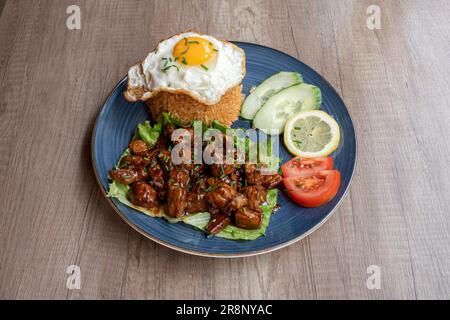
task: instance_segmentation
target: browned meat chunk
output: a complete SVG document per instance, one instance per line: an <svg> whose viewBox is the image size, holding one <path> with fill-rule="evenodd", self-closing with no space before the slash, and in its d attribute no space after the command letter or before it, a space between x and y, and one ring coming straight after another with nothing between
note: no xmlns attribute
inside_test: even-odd
<svg viewBox="0 0 450 320"><path fill-rule="evenodd" d="M202 164L195 164L191 172L191 182L190 188L196 192L203 192L207 189L206 183L206 179L207 177L205 176L206 170L206 165Z"/></svg>
<svg viewBox="0 0 450 320"><path fill-rule="evenodd" d="M217 214L220 214L221 213L220 209L214 207L210 205L208 207L208 212L213 216Z"/></svg>
<svg viewBox="0 0 450 320"><path fill-rule="evenodd" d="M169 172L173 165L171 159L171 153L169 150L163 149L164 150L160 150L157 157L158 157L158 159L162 165L165 171Z"/></svg>
<svg viewBox="0 0 450 320"><path fill-rule="evenodd" d="M204 164L194 164L193 168L192 169L192 175L197 176L203 176L206 170L207 166Z"/></svg>
<svg viewBox="0 0 450 320"><path fill-rule="evenodd" d="M151 162L147 168L148 176L148 180L150 184L151 185L158 191L158 195L160 199L164 199L166 195L165 179L165 175L164 171L161 166L156 159L155 157Z"/></svg>
<svg viewBox="0 0 450 320"><path fill-rule="evenodd" d="M261 184L268 189L273 188L280 184L282 182L282 178L278 173L271 174L267 173L265 174L261 173L260 169L257 168L255 164L245 163L245 177L248 184Z"/></svg>
<svg viewBox="0 0 450 320"><path fill-rule="evenodd" d="M164 148L167 146L168 140L169 142L170 137L168 138L165 136L160 134L154 146L152 147L159 149Z"/></svg>
<svg viewBox="0 0 450 320"><path fill-rule="evenodd" d="M122 169L110 170L109 172L109 176L114 180L118 182L123 184L128 185L133 183L144 179L147 177L147 173L144 169L140 168L138 169Z"/></svg>
<svg viewBox="0 0 450 320"><path fill-rule="evenodd" d="M217 208L222 208L226 205L236 196L237 192L231 186L223 182L216 185L211 185L207 188L207 201L213 206ZM211 178L207 180L209 184L209 181ZM208 189L213 189L209 191Z"/></svg>
<svg viewBox="0 0 450 320"><path fill-rule="evenodd" d="M260 175L261 179L261 184L263 184L265 188L270 189L277 187L282 181L282 177L279 174L275 173L276 174L264 175Z"/></svg>
<svg viewBox="0 0 450 320"><path fill-rule="evenodd" d="M208 187L212 187L210 189L211 191L213 187L218 187L217 186L223 183L223 180L219 178L215 177L210 177L206 179L206 180Z"/></svg>
<svg viewBox="0 0 450 320"><path fill-rule="evenodd" d="M169 138L169 141L173 132L176 128L175 125L171 124L165 124L163 127L163 135L168 138Z"/></svg>
<svg viewBox="0 0 450 320"><path fill-rule="evenodd" d="M211 188L208 188L208 190L212 190L216 188L219 185L224 184L228 184L235 189L237 189L233 186L233 182L229 176L224 176L226 177L210 177L206 179L207 185Z"/></svg>
<svg viewBox="0 0 450 320"><path fill-rule="evenodd" d="M243 188L243 192L245 196L246 196L248 201L247 204L248 208L254 211L262 212L261 208L260 207L263 202L266 201L266 189L261 185L254 185L252 186L248 186Z"/></svg>
<svg viewBox="0 0 450 320"><path fill-rule="evenodd" d="M134 155L144 156L147 155L148 151L149 151L149 147L145 141L141 140L135 140L129 144L129 147L131 151Z"/></svg>
<svg viewBox="0 0 450 320"><path fill-rule="evenodd" d="M204 212L208 211L208 207L205 195L205 193L190 192L187 194L186 203L186 207L185 211L190 214L200 212Z"/></svg>
<svg viewBox="0 0 450 320"><path fill-rule="evenodd" d="M230 185L234 188L238 190L241 186L242 182L241 181L241 172L238 170L237 170L231 174L230 177Z"/></svg>
<svg viewBox="0 0 450 320"><path fill-rule="evenodd" d="M217 234L229 225L231 220L229 216L228 215L219 213L214 215L213 216L206 228L206 232L210 234Z"/></svg>
<svg viewBox="0 0 450 320"><path fill-rule="evenodd" d="M145 167L150 163L150 159L149 158L135 155L128 155L124 157L123 157L120 162L120 168L136 168Z"/></svg>
<svg viewBox="0 0 450 320"><path fill-rule="evenodd" d="M239 193L237 193L235 197L224 207L222 211L230 215L233 212L237 210L246 206L248 201L247 202L247 198L243 195Z"/></svg>
<svg viewBox="0 0 450 320"><path fill-rule="evenodd" d="M260 227L261 226L262 218L262 212L260 212L254 211L246 207L239 209L235 214L235 223L238 227L246 229L256 229Z"/></svg>
<svg viewBox="0 0 450 320"><path fill-rule="evenodd" d="M197 178L195 177L190 179L192 179L191 187L190 185L191 190L197 192L197 193L201 192L205 192L206 188L207 190L206 177L199 177Z"/></svg>
<svg viewBox="0 0 450 320"><path fill-rule="evenodd" d="M194 169L195 165L194 163L184 163L180 165L187 171L190 172Z"/></svg>
<svg viewBox="0 0 450 320"><path fill-rule="evenodd" d="M234 165L228 164L212 164L210 167L212 176L217 177L226 176L224 175L229 175L236 171L236 167Z"/></svg>
<svg viewBox="0 0 450 320"><path fill-rule="evenodd" d="M157 192L148 184L144 182L137 182L132 185L128 196L131 202L136 205L141 206L145 208L151 208L157 206Z"/></svg>
<svg viewBox="0 0 450 320"><path fill-rule="evenodd" d="M168 190L168 210L167 214L172 217L179 217L184 214L184 210L186 206L186 200L188 189L189 173L186 169L181 166L177 166L172 168L169 175Z"/></svg>
<svg viewBox="0 0 450 320"><path fill-rule="evenodd" d="M255 184L256 166L255 164L247 163L246 163L244 167L245 173L245 178L248 184Z"/></svg>

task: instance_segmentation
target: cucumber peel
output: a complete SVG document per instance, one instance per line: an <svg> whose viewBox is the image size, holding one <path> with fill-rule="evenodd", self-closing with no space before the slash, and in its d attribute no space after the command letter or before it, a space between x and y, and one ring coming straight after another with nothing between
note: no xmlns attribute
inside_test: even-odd
<svg viewBox="0 0 450 320"><path fill-rule="evenodd" d="M253 90L247 97L244 102L242 106L241 113L241 117L245 119L252 120L255 116L258 111L264 104L268 100L274 95L280 91L286 88L303 82L301 74L296 72L289 72L283 71L275 74L266 79Z"/></svg>

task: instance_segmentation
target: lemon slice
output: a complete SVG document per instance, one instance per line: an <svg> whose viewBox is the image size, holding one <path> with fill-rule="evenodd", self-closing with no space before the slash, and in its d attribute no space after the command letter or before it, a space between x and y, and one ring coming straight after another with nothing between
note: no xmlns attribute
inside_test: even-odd
<svg viewBox="0 0 450 320"><path fill-rule="evenodd" d="M325 112L317 110L308 110L299 112L289 117L286 123L284 131L284 143L287 149L294 155L302 157L323 157L328 155L334 151L338 147L340 139L340 131L339 126L335 119Z"/></svg>

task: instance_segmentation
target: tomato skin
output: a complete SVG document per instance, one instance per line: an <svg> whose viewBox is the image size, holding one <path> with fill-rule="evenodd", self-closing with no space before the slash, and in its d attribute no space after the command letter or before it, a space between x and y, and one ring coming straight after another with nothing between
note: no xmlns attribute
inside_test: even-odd
<svg viewBox="0 0 450 320"><path fill-rule="evenodd" d="M284 178L283 181L289 196L294 202L301 206L311 208L320 206L331 200L335 196L339 189L341 182L341 176L339 170L323 170L317 172L311 176L304 175L300 176ZM324 182L316 189L310 190L306 188L302 188L298 186L299 182L306 178L311 178L316 177Z"/></svg>
<svg viewBox="0 0 450 320"><path fill-rule="evenodd" d="M303 158L295 157L281 166L283 178L294 177L300 175L313 175L315 172L325 170L332 170L334 165L334 161L332 157Z"/></svg>

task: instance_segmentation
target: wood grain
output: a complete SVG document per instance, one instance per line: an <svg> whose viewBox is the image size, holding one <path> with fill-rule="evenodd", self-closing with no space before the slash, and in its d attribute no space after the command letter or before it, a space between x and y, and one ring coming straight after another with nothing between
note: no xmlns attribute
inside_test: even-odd
<svg viewBox="0 0 450 320"><path fill-rule="evenodd" d="M450 106L450 8L445 1L214 1L75 1L82 10L82 30L67 30L65 9L74 1L0 1L0 124L0 298L100 299L113 298L184 299L241 299L349 299L450 299ZM90 162L90 139L94 122L105 98L131 65L142 58L159 40L185 29L193 29L227 39L259 43L284 51L300 59L321 73L341 94L354 120L359 144L357 169L351 191L332 219L306 239L279 251L256 257L228 260L202 258L175 252L143 238L120 221L103 197L96 184ZM366 8L372 4L380 5L382 29L371 31L366 26ZM73 264L79 265L82 273L81 290L68 290L66 268ZM368 265L378 265L381 269L381 290L369 290L366 286Z"/></svg>

